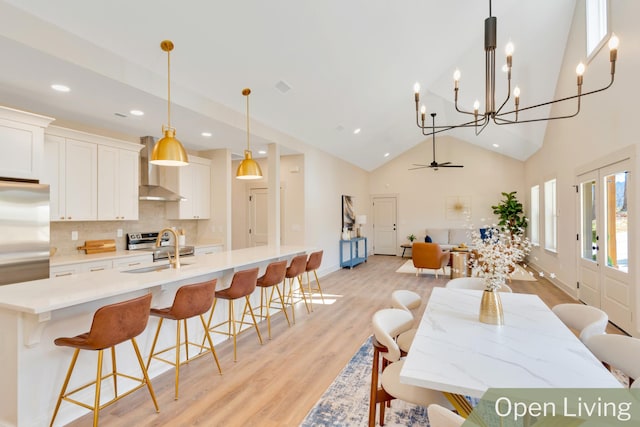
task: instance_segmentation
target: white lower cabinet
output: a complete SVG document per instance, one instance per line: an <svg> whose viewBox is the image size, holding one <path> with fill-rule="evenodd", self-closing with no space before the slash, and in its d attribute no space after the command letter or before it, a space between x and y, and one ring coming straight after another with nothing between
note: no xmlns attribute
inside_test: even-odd
<svg viewBox="0 0 640 427"><path fill-rule="evenodd" d="M121 258L99 260L88 262L81 262L50 267L50 278L74 275L81 273L101 271L111 269L127 269L153 262L153 258L151 253L146 254Z"/></svg>

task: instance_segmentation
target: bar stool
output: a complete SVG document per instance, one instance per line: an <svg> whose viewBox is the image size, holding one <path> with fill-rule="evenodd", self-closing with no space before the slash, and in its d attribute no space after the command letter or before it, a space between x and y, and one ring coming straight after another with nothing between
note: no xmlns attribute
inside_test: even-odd
<svg viewBox="0 0 640 427"><path fill-rule="evenodd" d="M287 260L270 263L267 267L264 275L257 279L257 286L260 287L260 313L258 317L267 319L268 331L269 339L271 339L271 330L270 326L271 310L273 309L284 312L285 317L289 326L291 326L288 315L286 310L283 296L278 285L285 280L287 265ZM272 307L274 292L277 291L280 301L275 303L281 305L278 307ZM271 288L271 291L267 298L268 288ZM263 316L263 308L267 312ZM264 302L265 297L267 301L266 306Z"/></svg>
<svg viewBox="0 0 640 427"><path fill-rule="evenodd" d="M257 333L260 344L263 343L249 297L256 288L258 272L260 269L256 268L239 271L234 274L231 284L227 289L215 292L215 297L207 325L207 329L211 332L225 335L233 337L234 357L234 362L237 361L237 352L236 337L243 330L242 325L253 325ZM228 320L217 324L213 326L210 326L218 299L228 300ZM236 320L234 310L234 300L245 297L245 303L241 320ZM248 310L254 323L243 321ZM228 328L227 332L216 330L216 329L226 324ZM236 324L240 324L239 331Z"/></svg>
<svg viewBox="0 0 640 427"><path fill-rule="evenodd" d="M150 314L160 318L146 366L147 371L153 358L169 364L175 367L175 400L178 400L179 377L180 365L187 363L191 360L189 356L189 344L210 351L221 375L222 372L217 355L203 316L212 306L217 279L213 280L180 287L176 293L171 307L159 309L152 308ZM164 318L177 321L176 326L176 344L154 353ZM187 319L199 316L204 330L205 335L210 347L188 341ZM186 360L180 362L181 336L181 322L184 326ZM175 348L175 360L171 361L158 356L164 353Z"/></svg>
<svg viewBox="0 0 640 427"><path fill-rule="evenodd" d="M291 306L293 323L295 324L295 304L301 300L303 300L308 313L310 313L309 307L303 288L301 276L305 271L306 267L307 258L306 254L296 256L292 259L290 264L286 271L285 278L289 280L289 287L286 305ZM294 291L294 279L297 279L299 292L297 295ZM302 298L294 299L298 294Z"/></svg>
<svg viewBox="0 0 640 427"><path fill-rule="evenodd" d="M323 250L319 250L321 251L314 252L310 254L305 268L307 280L307 292L309 296L310 301L311 311L313 311L313 293L320 293L321 299L323 304L325 303L323 294L317 274L317 270L320 266L322 261ZM316 287L312 288L310 280L309 272L313 272L315 277Z"/></svg>
<svg viewBox="0 0 640 427"><path fill-rule="evenodd" d="M99 410L140 388L146 385L151 396L156 412L160 412L157 401L135 338L143 332L148 322L152 294L148 294L134 299L102 307L95 312L90 331L74 337L55 339L54 345L76 348L56 404L50 426L53 424L63 399L93 411L93 427L98 425ZM77 360L80 350L91 350L98 351L97 369L96 380L67 393L67 387ZM117 372L116 363L115 346L127 340L131 341L134 350L144 378L138 378L125 374ZM115 398L104 404L100 405L101 381L109 377L113 377ZM68 397L94 384L96 385L95 392L94 405L92 406ZM117 386L117 376L140 382L135 388L119 396ZM103 353L105 349L111 349L112 365L112 373L102 376Z"/></svg>

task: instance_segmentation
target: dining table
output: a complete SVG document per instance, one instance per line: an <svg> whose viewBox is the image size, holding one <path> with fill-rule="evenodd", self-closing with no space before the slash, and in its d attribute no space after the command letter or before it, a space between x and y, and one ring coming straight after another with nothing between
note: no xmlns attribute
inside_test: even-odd
<svg viewBox="0 0 640 427"><path fill-rule="evenodd" d="M610 372L601 363L576 336L551 310L537 295L520 293L500 293L504 314L504 325L484 324L478 320L481 296L486 291L440 288L434 288L432 292L400 374L400 382L442 391L459 413L466 417L471 413L472 407L467 397L479 399L490 389L537 389L544 388L585 389L622 388L620 381Z"/></svg>

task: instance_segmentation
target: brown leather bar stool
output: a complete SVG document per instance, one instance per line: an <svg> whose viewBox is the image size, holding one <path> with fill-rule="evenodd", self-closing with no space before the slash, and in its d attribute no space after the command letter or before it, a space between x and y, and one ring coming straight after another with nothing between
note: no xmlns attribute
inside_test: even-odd
<svg viewBox="0 0 640 427"><path fill-rule="evenodd" d="M307 288L306 292L309 296L309 302L313 312L313 294L319 292L321 297L322 303L325 303L323 294L317 274L316 270L320 267L322 260L323 250L311 253L306 263L306 268L305 268L307 280ZM313 272L315 278L316 286L313 288L311 287L310 276L309 272Z"/></svg>
<svg viewBox="0 0 640 427"><path fill-rule="evenodd" d="M151 293L137 298L126 301L105 306L97 310L94 315L90 331L71 338L58 338L54 340L54 345L71 347L75 349L68 371L58 398L51 422L52 427L63 399L93 411L93 427L98 425L99 410L140 388L146 385L151 396L155 409L159 412L157 401L135 338L143 332L147 325L150 309ZM80 350L91 350L98 351L97 372L95 381L67 392L67 387L77 360ZM127 340L131 341L134 350L144 378L138 378L117 372L116 363L115 346ZM113 376L115 397L105 404L100 404L101 381ZM69 397L77 392L85 389L95 383L95 392L94 405L90 406ZM118 376L141 382L135 388L118 396L117 381ZM112 363L112 373L102 376L103 353L105 349L111 349Z"/></svg>
<svg viewBox="0 0 640 427"><path fill-rule="evenodd" d="M288 324L291 326L285 306L283 295L278 285L285 280L287 265L287 260L270 263L267 267L264 275L257 279L257 286L260 287L261 294L260 299L260 308L258 317L262 318L266 318L267 322L269 339L271 339L271 331L270 322L272 310L283 311ZM275 301L276 304L280 304L280 306L273 306L273 300L274 292L277 292L280 301ZM267 294L270 287L271 291L267 297ZM264 302L265 298L267 301L265 306ZM266 313L263 315L263 308Z"/></svg>
<svg viewBox="0 0 640 427"><path fill-rule="evenodd" d="M295 324L295 304L301 300L303 300L305 304L308 313L310 313L309 306L303 289L301 276L305 271L307 258L306 254L296 256L292 259L290 265L286 271L285 278L289 280L289 289L287 295L286 305L291 306L293 323ZM294 289L296 278L298 283L298 292L296 293Z"/></svg>
<svg viewBox="0 0 640 427"><path fill-rule="evenodd" d="M175 399L178 400L179 377L180 365L187 363L191 360L189 356L189 345L197 346L200 350L205 349L212 354L220 375L222 371L206 324L203 315L212 307L217 279L180 287L176 293L172 306L160 309L152 308L150 314L160 318L146 367L148 371L152 358L153 358L175 366ZM164 319L176 320L176 345L154 352ZM189 341L188 336L187 319L199 316L204 330L205 336L209 343L209 347ZM160 357L163 353L175 349L175 360L171 361ZM181 362L180 351L184 343L186 359ZM184 342L181 341L181 323L184 328Z"/></svg>
<svg viewBox="0 0 640 427"><path fill-rule="evenodd" d="M237 352L236 337L243 329L243 325L253 325L257 333L260 344L263 344L262 339L250 301L249 297L256 288L258 272L260 269L256 268L239 271L234 274L231 284L227 289L215 292L215 297L207 325L207 329L211 332L225 335L233 337L234 355L234 361L237 361ZM228 320L217 324L213 326L210 326L218 299L228 300ZM244 298L245 303L241 320L235 319L234 304L234 300ZM243 321L247 311L251 316L253 323ZM224 331L216 330L224 325L228 325L228 331ZM240 324L239 329L237 324Z"/></svg>

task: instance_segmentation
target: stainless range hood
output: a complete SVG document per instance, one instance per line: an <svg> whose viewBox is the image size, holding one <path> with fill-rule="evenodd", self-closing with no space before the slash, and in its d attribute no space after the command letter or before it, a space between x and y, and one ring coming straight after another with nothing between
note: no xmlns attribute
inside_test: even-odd
<svg viewBox="0 0 640 427"><path fill-rule="evenodd" d="M155 137L149 136L140 137L141 142L144 146L141 153L139 200L168 201L180 201L186 199L170 190L160 186L159 172L161 167L150 163L151 154L156 141Z"/></svg>

